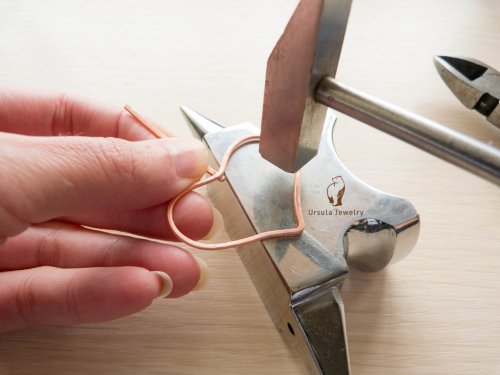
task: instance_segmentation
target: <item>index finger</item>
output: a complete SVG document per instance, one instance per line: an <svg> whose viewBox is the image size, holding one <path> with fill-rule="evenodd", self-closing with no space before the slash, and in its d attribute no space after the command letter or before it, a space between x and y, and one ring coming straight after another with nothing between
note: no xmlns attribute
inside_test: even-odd
<svg viewBox="0 0 500 375"><path fill-rule="evenodd" d="M42 136L72 135L121 138L132 141L151 139L157 138L143 127L123 109L107 106L64 94L36 94L17 91L0 91L0 131L20 134Z"/></svg>

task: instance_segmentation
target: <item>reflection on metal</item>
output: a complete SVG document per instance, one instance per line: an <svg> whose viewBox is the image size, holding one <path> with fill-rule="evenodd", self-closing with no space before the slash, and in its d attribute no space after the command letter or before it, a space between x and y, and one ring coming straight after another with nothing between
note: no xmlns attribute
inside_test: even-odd
<svg viewBox="0 0 500 375"><path fill-rule="evenodd" d="M348 271L348 263L368 271L375 271L406 255L414 245L418 236L419 220L417 212L407 200L375 190L356 178L344 167L334 150L332 138L335 117L329 113L317 157L302 168L302 204L306 228L299 238L269 240L238 248L240 256L276 327L286 341L295 351L311 374L349 374L349 365L343 308L339 290ZM290 227L293 223L293 207L292 203L293 175L283 171L259 156L257 144L244 146L234 154L226 173L226 182L210 186L209 192L214 203L225 219L227 229L232 239L244 237L267 230ZM243 136L258 133L258 129L249 123L225 128L188 109L183 109L184 113L195 132L203 138L212 153L214 163L218 163L231 143Z"/></svg>

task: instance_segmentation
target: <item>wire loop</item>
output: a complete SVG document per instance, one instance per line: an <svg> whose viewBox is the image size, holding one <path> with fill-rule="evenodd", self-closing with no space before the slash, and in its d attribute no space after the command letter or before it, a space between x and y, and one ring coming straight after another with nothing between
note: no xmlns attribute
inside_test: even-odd
<svg viewBox="0 0 500 375"><path fill-rule="evenodd" d="M187 244L192 247L203 250L220 250L229 248L238 247L254 242L272 238L276 238L298 236L303 232L305 226L302 211L300 195L301 181L300 172L295 173L293 200L294 212L294 216L297 226L292 228L272 230L259 233L249 237L217 244L198 242L184 235L177 227L173 217L173 211L176 204L184 195L197 188L201 187L217 180L222 181L225 179L225 171L230 159L234 152L245 145L252 143L259 142L260 137L256 135L250 135L239 139L232 144L225 153L218 170L211 169L207 171L210 176L191 185L170 201L167 207L167 220L172 230L179 240ZM142 127L158 138L164 138L168 135L148 123L136 112L127 104L124 108Z"/></svg>

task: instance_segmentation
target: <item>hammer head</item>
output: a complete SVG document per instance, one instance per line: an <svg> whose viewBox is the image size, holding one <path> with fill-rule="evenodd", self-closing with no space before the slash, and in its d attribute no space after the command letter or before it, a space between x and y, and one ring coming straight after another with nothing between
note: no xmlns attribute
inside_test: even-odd
<svg viewBox="0 0 500 375"><path fill-rule="evenodd" d="M316 155L326 116L326 108L314 100L317 85L324 76L335 76L351 6L352 0L301 0L282 35L268 59L266 77L261 133L260 154L266 159L287 172L296 172Z"/></svg>

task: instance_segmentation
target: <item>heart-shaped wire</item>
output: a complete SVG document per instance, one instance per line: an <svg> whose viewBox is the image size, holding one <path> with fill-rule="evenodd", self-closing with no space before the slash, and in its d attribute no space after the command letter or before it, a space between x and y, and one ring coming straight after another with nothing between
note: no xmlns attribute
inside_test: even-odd
<svg viewBox="0 0 500 375"><path fill-rule="evenodd" d="M167 207L167 220L172 230L178 239L192 247L203 250L220 250L230 248L239 247L243 245L272 238L291 237L300 235L303 231L305 226L302 211L300 195L301 180L299 171L295 174L293 200L294 212L294 216L297 226L292 228L273 230L262 232L249 237L217 244L203 243L192 239L184 235L176 226L173 216L173 211L176 204L183 196L197 188L201 187L217 180L223 181L225 177L225 171L232 155L239 148L250 143L259 142L260 137L256 135L250 135L239 139L232 144L226 152L217 171L210 168L207 172L211 175L207 178L194 183L188 187L170 201ZM166 134L148 123L135 111L130 106L126 105L125 109L136 121L153 135L158 138L165 138Z"/></svg>

